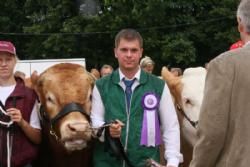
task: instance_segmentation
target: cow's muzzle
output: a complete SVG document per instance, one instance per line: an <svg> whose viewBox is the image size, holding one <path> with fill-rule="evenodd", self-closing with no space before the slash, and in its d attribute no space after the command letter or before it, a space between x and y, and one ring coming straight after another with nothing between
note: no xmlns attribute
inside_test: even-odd
<svg viewBox="0 0 250 167"><path fill-rule="evenodd" d="M87 113L82 107L79 103L69 103L64 106L56 116L51 119L47 117L46 111L45 111L43 106L41 106L40 110L43 122L44 120L48 122L49 122L50 126L50 134L55 137L56 140L59 140L59 138L57 134L56 135L55 127L56 123L61 119L67 115L72 112L79 112L84 115L89 122L90 122L90 117Z"/></svg>

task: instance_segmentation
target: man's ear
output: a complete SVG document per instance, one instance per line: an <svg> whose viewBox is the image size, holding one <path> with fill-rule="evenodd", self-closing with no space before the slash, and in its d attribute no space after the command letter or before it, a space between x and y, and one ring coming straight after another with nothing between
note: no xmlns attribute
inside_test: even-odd
<svg viewBox="0 0 250 167"><path fill-rule="evenodd" d="M117 49L115 47L114 50L114 54L116 58L118 57L116 53Z"/></svg>
<svg viewBox="0 0 250 167"><path fill-rule="evenodd" d="M244 30L244 28L241 22L241 20L238 16L237 18L238 26L238 30L239 32L243 32Z"/></svg>
<svg viewBox="0 0 250 167"><path fill-rule="evenodd" d="M143 48L141 48L141 52L140 59L142 57L143 53Z"/></svg>

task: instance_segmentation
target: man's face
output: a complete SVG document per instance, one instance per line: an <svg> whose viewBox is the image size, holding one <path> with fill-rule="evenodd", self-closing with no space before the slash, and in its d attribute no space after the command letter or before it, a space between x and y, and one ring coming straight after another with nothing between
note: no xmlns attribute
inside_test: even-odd
<svg viewBox="0 0 250 167"><path fill-rule="evenodd" d="M16 63L16 57L13 55L9 53L5 52L0 52L0 79L9 78L13 75L13 73Z"/></svg>
<svg viewBox="0 0 250 167"><path fill-rule="evenodd" d="M140 44L138 40L134 40L130 41L123 39L121 39L119 45L114 49L115 55L115 56L118 60L119 66L122 70L131 71L133 71L137 69L138 68L140 59L142 55L143 50L140 46Z"/></svg>

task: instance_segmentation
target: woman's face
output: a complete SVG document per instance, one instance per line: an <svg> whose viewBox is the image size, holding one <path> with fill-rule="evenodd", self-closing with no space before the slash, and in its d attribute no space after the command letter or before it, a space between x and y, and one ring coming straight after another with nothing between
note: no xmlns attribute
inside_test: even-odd
<svg viewBox="0 0 250 167"><path fill-rule="evenodd" d="M152 64L148 64L142 69L145 71L152 74L154 67L154 65Z"/></svg>
<svg viewBox="0 0 250 167"><path fill-rule="evenodd" d="M0 79L5 79L9 78L13 76L14 69L16 64L16 56L6 52L0 52Z"/></svg>

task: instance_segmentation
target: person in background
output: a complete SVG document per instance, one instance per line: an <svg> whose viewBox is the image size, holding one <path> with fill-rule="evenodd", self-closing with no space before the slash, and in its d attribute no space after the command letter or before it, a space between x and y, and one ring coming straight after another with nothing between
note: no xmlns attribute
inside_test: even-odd
<svg viewBox="0 0 250 167"><path fill-rule="evenodd" d="M110 75L97 80L93 90L91 118L93 127L99 127L106 123L112 123L104 133L109 133L112 138L119 139L124 147L125 153L133 166L138 167L144 167L147 158L151 158L159 162L160 158L159 147L162 138L166 149L165 152L165 158L168 162L166 167L178 167L180 161L182 161L182 156L180 153L180 133L178 120L169 89L165 82L153 75L151 75L140 68L139 62L143 52L143 40L140 34L135 29L123 29L116 35L114 53L120 67ZM114 156L105 147L108 141L96 142L94 152L94 167L120 167L125 166L125 161ZM163 132L163 137L161 138L160 124Z"/></svg>
<svg viewBox="0 0 250 167"><path fill-rule="evenodd" d="M170 72L175 76L181 76L182 75L182 71L181 68L171 68Z"/></svg>
<svg viewBox="0 0 250 167"><path fill-rule="evenodd" d="M151 74L152 74L152 71L153 73L155 63L154 62L150 57L146 56L145 57L141 59L140 64L141 69L142 69L147 72Z"/></svg>
<svg viewBox="0 0 250 167"><path fill-rule="evenodd" d="M242 40L240 40L234 43L230 46L229 50L231 50L243 47L244 45L244 44Z"/></svg>
<svg viewBox="0 0 250 167"><path fill-rule="evenodd" d="M204 65L204 67L207 71L209 67L209 62L206 62Z"/></svg>
<svg viewBox="0 0 250 167"><path fill-rule="evenodd" d="M111 65L105 64L101 67L100 73L102 78L103 77L107 75L112 73L113 71L113 67Z"/></svg>
<svg viewBox="0 0 250 167"><path fill-rule="evenodd" d="M15 71L14 76L15 77L19 77L23 80L25 80L26 76L26 74L24 72L20 71Z"/></svg>
<svg viewBox="0 0 250 167"><path fill-rule="evenodd" d="M37 96L34 90L27 88L24 84L23 79L14 76L14 69L17 62L16 50L14 45L10 42L6 41L0 41L0 101L1 105L0 130L0 166L3 167L7 166L16 167L30 167L34 159L35 161L38 151L38 146L41 141L41 129L40 122L38 117ZM6 127L4 123L8 123L6 122L10 123L10 127Z"/></svg>
<svg viewBox="0 0 250 167"><path fill-rule="evenodd" d="M223 53L211 61L210 61L206 79L203 101L201 108L197 134L198 134L198 139L194 148L193 157L190 167L236 167L234 166L243 167L248 167L250 163L249 153L250 155L250 141L249 139L250 133L249 129L250 125L250 102L249 98L250 86L250 77L249 73L250 69L250 0L241 0L237 10L238 31L239 31L241 38L244 43L243 47Z"/></svg>
<svg viewBox="0 0 250 167"><path fill-rule="evenodd" d="M95 79L99 79L100 77L100 73L97 69L93 68L90 70L90 72Z"/></svg>

